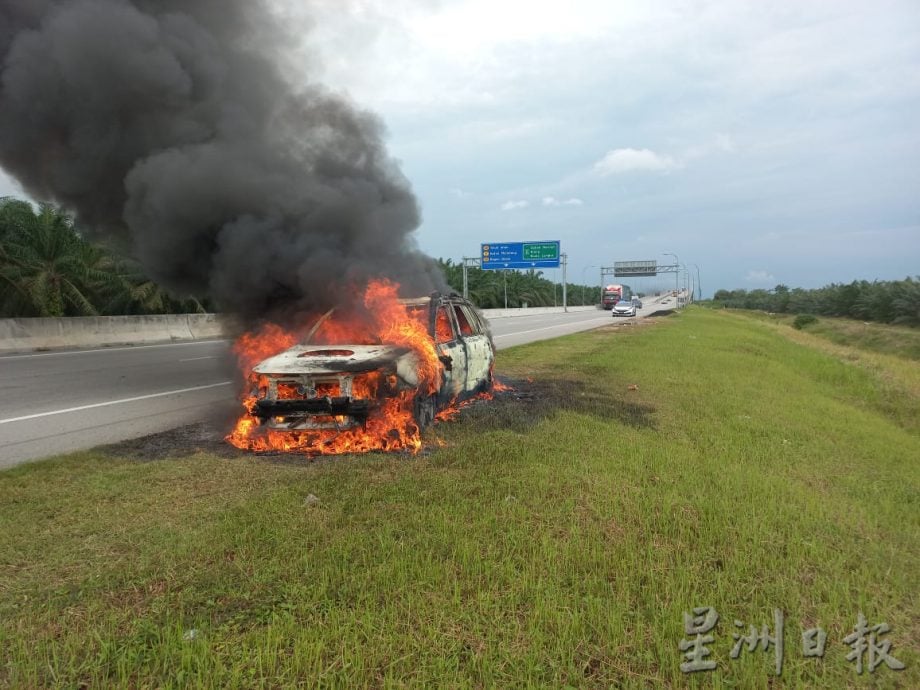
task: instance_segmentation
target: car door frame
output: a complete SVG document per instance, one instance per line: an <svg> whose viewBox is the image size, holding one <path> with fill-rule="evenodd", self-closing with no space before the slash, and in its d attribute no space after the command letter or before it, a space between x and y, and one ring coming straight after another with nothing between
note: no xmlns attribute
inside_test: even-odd
<svg viewBox="0 0 920 690"><path fill-rule="evenodd" d="M466 391L467 373L467 355L466 344L460 336L459 328L449 300L438 300L432 310L432 327L437 351L439 356L449 357L451 361L449 372L445 365L444 378L438 397L441 405L448 404L453 400L463 396ZM445 308L452 333L452 340L444 343L438 342L437 331L437 313L440 308Z"/></svg>
<svg viewBox="0 0 920 690"><path fill-rule="evenodd" d="M467 364L466 392L471 393L489 385L494 351L492 343L486 330L474 308L468 302L457 300L452 300L452 311L456 319L456 310L460 310L472 331L471 335L463 335L457 322L458 328L457 332L464 342L466 348Z"/></svg>

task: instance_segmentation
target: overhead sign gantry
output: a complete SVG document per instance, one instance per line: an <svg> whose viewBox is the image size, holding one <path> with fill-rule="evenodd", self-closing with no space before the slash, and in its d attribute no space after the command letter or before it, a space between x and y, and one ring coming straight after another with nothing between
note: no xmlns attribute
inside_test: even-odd
<svg viewBox="0 0 920 690"><path fill-rule="evenodd" d="M656 260L648 260L646 261L626 261L614 262L613 268L615 277L655 277L659 271Z"/></svg>
<svg viewBox="0 0 920 690"><path fill-rule="evenodd" d="M681 267L679 263L660 265L654 260L643 260L641 261L626 261L614 262L613 266L601 267L600 272L602 286L605 281L605 277L611 275L617 278L648 277L654 277L661 274L674 273L676 283L678 283ZM676 292L680 292L679 284L676 284Z"/></svg>

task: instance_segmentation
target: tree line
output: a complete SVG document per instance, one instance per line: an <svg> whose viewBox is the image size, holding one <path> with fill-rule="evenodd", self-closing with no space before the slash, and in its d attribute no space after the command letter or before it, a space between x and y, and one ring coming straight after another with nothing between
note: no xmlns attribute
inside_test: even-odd
<svg viewBox="0 0 920 690"><path fill-rule="evenodd" d="M175 298L146 276L137 261L85 238L68 214L51 204L39 204L37 208L27 202L7 197L0 199L0 317L44 317L184 313L205 313L210 305L206 300L193 297Z"/></svg>
<svg viewBox="0 0 920 690"><path fill-rule="evenodd" d="M804 314L847 317L890 324L920 326L920 277L894 281L854 281L848 284L832 284L816 289L791 288L781 284L770 290L717 290L713 298L713 304L726 308L750 309L776 313Z"/></svg>
<svg viewBox="0 0 920 690"><path fill-rule="evenodd" d="M0 199L0 317L43 317L212 312L213 306L205 296L176 297L147 277L138 262L113 248L88 239L68 213L50 203L35 206L25 201L7 197ZM468 274L469 296L481 308L504 307L506 294L509 308L562 305L562 288L535 270L498 272L470 268ZM599 287L571 284L567 285L568 305L593 304L599 301ZM463 289L462 264L439 258L439 264L451 288L459 293Z"/></svg>
<svg viewBox="0 0 920 690"><path fill-rule="evenodd" d="M206 296L176 297L145 275L138 262L118 251L87 239L69 214L50 204L33 205L25 201L0 197L0 317L79 316L138 314L203 313L214 309ZM896 281L854 281L848 284L833 284L813 290L777 285L773 290L717 290L712 304L726 308L752 309L771 312L851 317L869 321L920 326L920 277ZM512 271L486 271L470 266L467 275L470 300L481 308L502 308L506 305L511 308L562 305L562 288L538 270ZM568 305L598 304L600 287L567 283ZM437 259L449 286L459 294L463 289L463 266L450 259Z"/></svg>

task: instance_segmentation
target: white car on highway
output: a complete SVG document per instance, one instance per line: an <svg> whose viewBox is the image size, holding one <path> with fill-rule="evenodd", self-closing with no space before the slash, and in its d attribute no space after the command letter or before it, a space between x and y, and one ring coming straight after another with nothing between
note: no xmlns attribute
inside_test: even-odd
<svg viewBox="0 0 920 690"><path fill-rule="evenodd" d="M612 317L637 317L637 306L630 300L623 299L615 304L612 310Z"/></svg>

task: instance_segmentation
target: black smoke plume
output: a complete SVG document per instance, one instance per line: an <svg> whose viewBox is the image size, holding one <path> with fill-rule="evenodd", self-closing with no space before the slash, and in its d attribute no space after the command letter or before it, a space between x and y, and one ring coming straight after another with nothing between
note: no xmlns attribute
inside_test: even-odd
<svg viewBox="0 0 920 690"><path fill-rule="evenodd" d="M436 265L415 248L413 233L419 223L419 209L408 183L384 148L381 121L314 83L298 83L278 65L290 38L264 0L0 0L0 162L35 199L56 201L74 212L87 230L130 247L152 278L177 293L209 294L222 309L252 319L322 309L340 302L347 285L361 287L370 277L383 276L400 281L406 293L424 294L444 284Z"/></svg>

